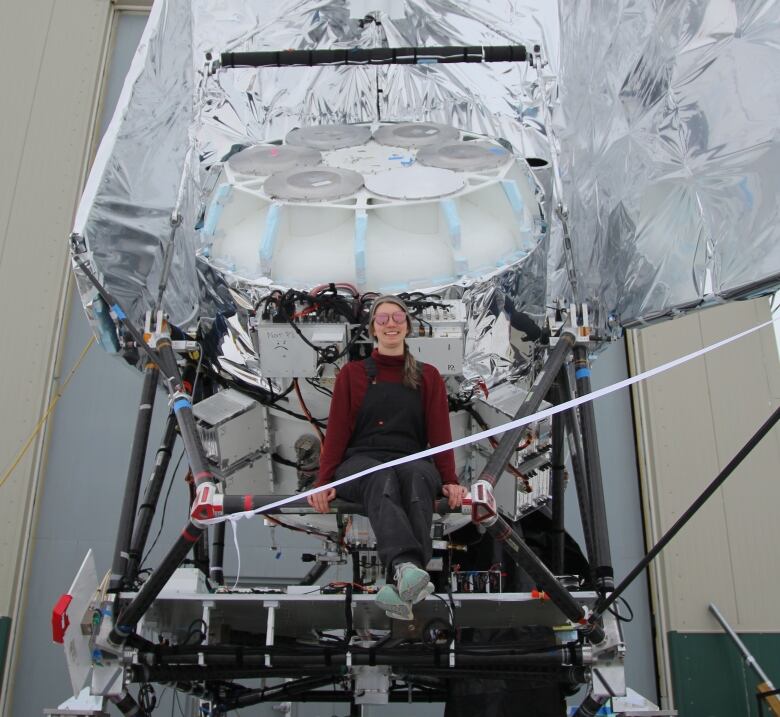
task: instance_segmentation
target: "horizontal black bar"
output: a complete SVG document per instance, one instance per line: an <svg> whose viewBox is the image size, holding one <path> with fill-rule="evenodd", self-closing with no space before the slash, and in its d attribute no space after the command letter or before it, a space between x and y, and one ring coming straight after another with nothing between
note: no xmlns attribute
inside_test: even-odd
<svg viewBox="0 0 780 717"><path fill-rule="evenodd" d="M258 511L269 514L309 514L316 513L315 509L307 504L306 498L301 498L281 506L267 510L262 510L263 506L268 505L290 497L278 494L268 495L224 495L223 511L225 515L229 515L246 511ZM366 514L362 504L335 499L330 503L331 513L350 514ZM450 509L446 498L440 498L434 505L434 511L440 515L451 513L462 513L462 508Z"/></svg>
<svg viewBox="0 0 780 717"><path fill-rule="evenodd" d="M295 50L240 52L227 52L221 54L221 67L259 67L321 66L407 64L472 63L491 62L525 62L528 58L525 45L508 45L506 46L458 46L379 48L359 48L332 50Z"/></svg>

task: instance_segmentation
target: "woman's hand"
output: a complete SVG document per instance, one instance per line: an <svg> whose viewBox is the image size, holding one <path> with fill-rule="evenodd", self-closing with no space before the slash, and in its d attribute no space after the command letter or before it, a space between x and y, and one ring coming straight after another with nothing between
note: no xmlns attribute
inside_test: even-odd
<svg viewBox="0 0 780 717"><path fill-rule="evenodd" d="M336 498L336 488L330 488L307 496L307 500L308 504L320 513L328 513L330 510L330 502Z"/></svg>
<svg viewBox="0 0 780 717"><path fill-rule="evenodd" d="M450 509L455 509L461 506L467 493L467 488L458 484L444 484L442 487L443 494L448 498L448 502Z"/></svg>

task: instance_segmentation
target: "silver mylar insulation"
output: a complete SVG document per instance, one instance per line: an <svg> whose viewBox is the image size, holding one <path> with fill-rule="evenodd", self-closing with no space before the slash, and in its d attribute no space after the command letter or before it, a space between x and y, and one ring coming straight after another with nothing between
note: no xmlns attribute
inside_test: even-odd
<svg viewBox="0 0 780 717"><path fill-rule="evenodd" d="M500 139L520 157L552 159L543 121L546 96L560 140L560 175L551 178L549 165L534 171L549 195L544 199L549 232L526 258L457 290L469 293L469 340L483 352L482 367L497 379L502 366L518 359L507 344L486 346L490 325L503 319L494 309L508 297L515 309L541 320L545 304L559 297L590 301L602 326L616 330L711 303L771 291L780 278L780 243L778 239L780 74L770 71L780 60L780 1L749 4L726 0L604 3L491 0L409 0L391 5L399 12L374 12L376 22L358 23L347 2L315 0L274 4L229 0L157 0L85 190L73 230L85 240L93 266L133 320L140 322L155 300L174 209L181 215L163 305L175 324L190 329L198 318L230 307L230 273L196 257L204 245L201 221L223 160L241 172L238 150L277 140L322 151L316 144L295 141L321 126L378 122L427 123ZM549 63L541 76L527 63L447 65L208 70L206 52L428 45L507 45L541 46ZM557 202L567 209L574 256L565 257L559 224L549 214ZM80 280L85 307L96 325L100 323L93 290ZM420 149L419 123L404 145L396 127L396 147ZM557 183L563 191L551 204L548 189Z"/></svg>

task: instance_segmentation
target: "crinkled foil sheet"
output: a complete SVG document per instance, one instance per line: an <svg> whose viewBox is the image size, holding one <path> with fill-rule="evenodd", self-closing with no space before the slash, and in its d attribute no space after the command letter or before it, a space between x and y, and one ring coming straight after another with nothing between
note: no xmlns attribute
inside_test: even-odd
<svg viewBox="0 0 780 717"><path fill-rule="evenodd" d="M195 225L209 189L209 168L235 146L284 137L292 128L313 124L382 120L434 121L508 140L519 155L549 158L537 72L525 64L298 68L222 71L203 83L206 51L395 46L541 44L561 85L555 120L561 140L561 172L573 246L574 289L569 284L559 225L553 221L549 237L524 263L472 290L470 337L483 336L501 319L485 309L497 290L509 295L515 307L540 320L546 303L558 296L591 301L602 325L618 329L720 300L769 290L780 273L780 244L777 240L779 84L778 3L690 2L561 3L560 11L550 2L419 0L392 3L393 13L374 12L378 22L359 27L347 2L304 0L276 5L245 0L157 0L115 116L98 155L77 218L75 231L85 239L97 272L136 323L154 303L171 229L170 214L177 205L184 220L176 233L173 264L163 303L174 323L189 329L198 316L212 316L229 305L223 275L195 259L200 240ZM517 357L509 345L487 356L481 370L496 379ZM94 293L79 282L89 312Z"/></svg>
<svg viewBox="0 0 780 717"><path fill-rule="evenodd" d="M259 50L394 46L542 44L557 47L557 11L546 3L476 2L405 2L398 13L373 12L376 21L360 25L346 2L305 1L272 7L265 3L195 0L191 3L157 2L119 109L105 140L79 214L75 231L84 237L100 275L132 319L139 323L154 301L182 171L185 166L181 210L183 221L176 234L174 261L163 304L173 323L189 329L194 319L231 309L227 288L232 279L196 256L200 241L195 225L215 179L210 168L238 146L282 138L295 127L320 124L390 121L432 121L510 141L518 156L547 157L537 73L527 62L471 65L225 69L207 77L203 65L207 52ZM527 374L534 355L511 344L504 298L541 325L545 313L548 235L526 259L458 293L469 303L469 373L492 384ZM82 292L88 309L95 292ZM187 153L191 141L196 151Z"/></svg>
<svg viewBox="0 0 780 717"><path fill-rule="evenodd" d="M703 305L771 291L780 282L780 171L780 73L780 2L738 2L734 0L647 2L643 0L625 0L613 3L561 2L561 49L562 169L571 219L579 299L594 298L618 325L629 326ZM565 283L565 273L558 269L551 281L559 290Z"/></svg>

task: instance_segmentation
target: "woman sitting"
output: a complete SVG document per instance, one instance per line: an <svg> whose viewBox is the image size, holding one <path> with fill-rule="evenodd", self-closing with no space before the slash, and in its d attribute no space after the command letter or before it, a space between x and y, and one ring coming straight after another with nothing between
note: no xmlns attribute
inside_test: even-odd
<svg viewBox="0 0 780 717"><path fill-rule="evenodd" d="M317 487L391 460L452 441L446 388L438 371L432 365L416 362L404 340L413 328L405 302L396 296L381 296L372 304L369 320L369 332L377 345L369 358L347 364L338 374L330 408L327 434L321 457ZM461 505L466 489L458 484L453 450L434 455L433 461L422 459L379 471L308 497L308 503L320 512L328 512L330 502L336 497L363 505L376 537L379 557L387 572L387 583L377 594L377 603L392 617L407 620L413 619L412 605L434 592L425 568L432 555L431 528L434 500L441 491L453 509Z"/></svg>

